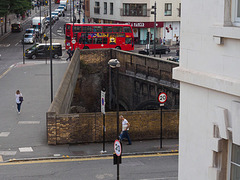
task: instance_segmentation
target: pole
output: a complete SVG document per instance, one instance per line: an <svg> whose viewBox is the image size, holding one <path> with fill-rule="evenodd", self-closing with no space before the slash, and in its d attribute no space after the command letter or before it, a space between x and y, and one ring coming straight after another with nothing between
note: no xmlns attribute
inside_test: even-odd
<svg viewBox="0 0 240 180"><path fill-rule="evenodd" d="M154 9L154 40L153 38L154 42L154 57L156 57L156 40L155 42L156 36L156 2L155 0Z"/></svg>
<svg viewBox="0 0 240 180"><path fill-rule="evenodd" d="M161 115L160 128L160 148L162 148L162 108L164 104L160 104L161 111Z"/></svg>
<svg viewBox="0 0 240 180"><path fill-rule="evenodd" d="M117 110L117 139L119 139L119 68L115 68L117 69L117 85L116 83L117 87L116 94ZM117 180L119 180L119 158L121 157L117 157Z"/></svg>
<svg viewBox="0 0 240 180"><path fill-rule="evenodd" d="M73 1L73 39L75 39L74 30L74 25L75 19L74 6L74 0ZM73 45L73 52L74 50L74 43Z"/></svg>
<svg viewBox="0 0 240 180"><path fill-rule="evenodd" d="M86 22L85 17L85 11L86 5L85 4L85 0L84 1L84 19L83 23L85 23Z"/></svg>
<svg viewBox="0 0 240 180"><path fill-rule="evenodd" d="M39 32L39 36L40 38L41 39L41 24L42 26L41 21L41 0L40 3L40 26L39 24L40 28L38 26ZM40 39L40 42L42 41Z"/></svg>
<svg viewBox="0 0 240 180"><path fill-rule="evenodd" d="M103 114L103 152L105 152L105 133L106 129L105 128L105 114Z"/></svg>
<svg viewBox="0 0 240 180"><path fill-rule="evenodd" d="M23 64L25 64L25 58L24 45L24 34L23 36L22 42L23 46Z"/></svg>
<svg viewBox="0 0 240 180"><path fill-rule="evenodd" d="M49 1L49 10L50 14L49 12L50 16L50 76L51 90L51 103L53 100L53 77L52 62L52 20L51 16L52 18L51 13L51 1Z"/></svg>
<svg viewBox="0 0 240 180"><path fill-rule="evenodd" d="M70 22L72 22L71 13L71 0L70 1Z"/></svg>

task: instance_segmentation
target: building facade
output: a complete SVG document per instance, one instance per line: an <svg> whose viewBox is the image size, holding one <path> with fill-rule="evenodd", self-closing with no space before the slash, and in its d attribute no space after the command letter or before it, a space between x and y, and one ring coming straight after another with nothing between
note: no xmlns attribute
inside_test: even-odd
<svg viewBox="0 0 240 180"><path fill-rule="evenodd" d="M180 105L179 148L179 180L240 180L240 73L239 69L240 65L240 0L224 0L220 1L212 0L201 0L197 1L187 0L182 0L181 34L180 57L180 67L173 69L173 78L180 81Z"/></svg>
<svg viewBox="0 0 240 180"><path fill-rule="evenodd" d="M151 0L131 0L133 1L125 0L114 1L112 0L106 0L102 1L98 0L90 0L89 6L90 8L90 14L87 22L98 23L124 23L131 24L133 28L135 40L135 43L146 44L147 42L147 32L151 32L150 38L153 42L154 38L159 43L160 37L165 38L170 44L172 41L176 41L176 38L180 39L180 34L181 0L174 0L166 1L168 0L159 1L161 0L156 1L156 37L154 37L154 14L150 14L153 10L152 6L154 6L155 1Z"/></svg>

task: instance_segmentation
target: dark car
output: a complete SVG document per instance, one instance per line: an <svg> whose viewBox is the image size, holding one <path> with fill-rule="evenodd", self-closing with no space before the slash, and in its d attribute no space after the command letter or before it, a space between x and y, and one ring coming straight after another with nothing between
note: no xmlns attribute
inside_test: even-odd
<svg viewBox="0 0 240 180"><path fill-rule="evenodd" d="M19 32L23 31L23 30L22 26L20 22L16 22L16 23L11 24L11 31L14 32Z"/></svg>
<svg viewBox="0 0 240 180"><path fill-rule="evenodd" d="M50 55L50 44L48 43L44 44L36 44L30 48L25 51L25 56L28 58L36 59L37 58L42 58L49 57ZM60 57L58 56L62 56L62 47L60 43L52 43L52 57L56 59Z"/></svg>
<svg viewBox="0 0 240 180"><path fill-rule="evenodd" d="M156 54L161 54L159 53L164 54L168 54L170 51L169 47L162 45L157 45L156 48ZM139 50L139 52L137 53L142 54L149 55L149 52L148 53L147 49L142 49L144 50ZM154 54L153 46L151 46L149 51L150 51L150 54Z"/></svg>

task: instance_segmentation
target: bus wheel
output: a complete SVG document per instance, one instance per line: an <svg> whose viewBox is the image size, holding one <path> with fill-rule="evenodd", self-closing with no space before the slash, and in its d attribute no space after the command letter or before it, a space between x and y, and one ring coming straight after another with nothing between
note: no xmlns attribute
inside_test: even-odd
<svg viewBox="0 0 240 180"><path fill-rule="evenodd" d="M84 46L83 49L89 49L89 47L88 46Z"/></svg>
<svg viewBox="0 0 240 180"><path fill-rule="evenodd" d="M32 57L32 59L36 59L36 55L32 55L31 59Z"/></svg>
<svg viewBox="0 0 240 180"><path fill-rule="evenodd" d="M122 47L118 46L115 48L121 50L121 48Z"/></svg>
<svg viewBox="0 0 240 180"><path fill-rule="evenodd" d="M54 57L54 59L58 59L60 57L56 54L52 57Z"/></svg>

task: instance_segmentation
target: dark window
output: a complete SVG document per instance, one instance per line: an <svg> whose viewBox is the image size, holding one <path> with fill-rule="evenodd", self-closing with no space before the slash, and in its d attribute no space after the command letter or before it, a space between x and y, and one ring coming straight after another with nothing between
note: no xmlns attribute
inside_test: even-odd
<svg viewBox="0 0 240 180"><path fill-rule="evenodd" d="M165 14L163 15L168 16L172 16L172 3L165 3Z"/></svg>
<svg viewBox="0 0 240 180"><path fill-rule="evenodd" d="M69 30L71 29L71 26L69 25L67 25L66 29Z"/></svg>
<svg viewBox="0 0 240 180"><path fill-rule="evenodd" d="M125 4L124 2L123 7L123 15L126 16L147 16L147 4Z"/></svg>
<svg viewBox="0 0 240 180"><path fill-rule="evenodd" d="M93 38L93 44L102 44L102 38Z"/></svg>
<svg viewBox="0 0 240 180"><path fill-rule="evenodd" d="M66 40L71 40L71 37L70 36L66 36Z"/></svg>
<svg viewBox="0 0 240 180"><path fill-rule="evenodd" d="M103 44L107 44L107 40L109 40L107 38L103 38Z"/></svg>
<svg viewBox="0 0 240 180"><path fill-rule="evenodd" d="M112 32L112 26L104 26L103 28L103 32Z"/></svg>
<svg viewBox="0 0 240 180"><path fill-rule="evenodd" d="M113 3L110 3L110 15L113 15Z"/></svg>
<svg viewBox="0 0 240 180"><path fill-rule="evenodd" d="M102 26L93 26L93 32L102 32Z"/></svg>
<svg viewBox="0 0 240 180"><path fill-rule="evenodd" d="M123 32L130 33L132 33L132 31L130 27L123 27Z"/></svg>
<svg viewBox="0 0 240 180"><path fill-rule="evenodd" d="M83 26L82 28L82 32L92 32L92 27L90 26Z"/></svg>
<svg viewBox="0 0 240 180"><path fill-rule="evenodd" d="M74 26L73 30L74 28L74 32L81 32L81 26Z"/></svg>
<svg viewBox="0 0 240 180"><path fill-rule="evenodd" d="M113 32L122 32L122 27L120 26L113 26Z"/></svg>
<svg viewBox="0 0 240 180"><path fill-rule="evenodd" d="M104 2L104 14L107 14L107 2Z"/></svg>
<svg viewBox="0 0 240 180"><path fill-rule="evenodd" d="M96 14L100 14L100 6L99 2L95 2L94 13Z"/></svg>
<svg viewBox="0 0 240 180"><path fill-rule="evenodd" d="M125 44L131 44L132 40L132 38L125 38Z"/></svg>

